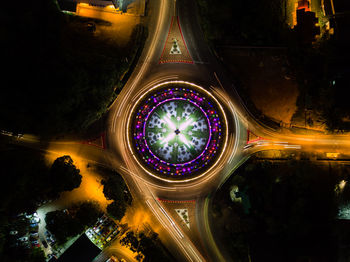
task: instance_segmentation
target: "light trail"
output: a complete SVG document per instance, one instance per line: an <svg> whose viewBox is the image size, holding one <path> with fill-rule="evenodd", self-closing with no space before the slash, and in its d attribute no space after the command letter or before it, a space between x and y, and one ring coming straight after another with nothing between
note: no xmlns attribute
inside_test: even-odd
<svg viewBox="0 0 350 262"><path fill-rule="evenodd" d="M160 185L153 183L152 183L147 180L143 178L137 174L122 166L120 166L121 171L122 170L133 177L135 181L139 180L148 185L154 188L161 189L159 190L172 191L177 191L177 189L173 187L160 186ZM142 192L141 188L140 191Z"/></svg>
<svg viewBox="0 0 350 262"><path fill-rule="evenodd" d="M149 200L146 200L146 204L148 205L152 212L156 217L158 221L162 224L163 227L167 229L169 233L173 236L173 238L178 244L178 245L182 250L184 254L188 259L190 261L194 261L188 253L186 249L183 245L183 244L178 238L172 231L162 218L160 216L156 210L152 205ZM152 199L155 201L157 200Z"/></svg>
<svg viewBox="0 0 350 262"><path fill-rule="evenodd" d="M136 92L133 98L132 97L132 102L136 100L140 95L153 86L163 82L176 80L177 79L179 78L178 75L168 75L170 76L166 76L160 77L148 83L141 88L140 89L137 93Z"/></svg>
<svg viewBox="0 0 350 262"><path fill-rule="evenodd" d="M127 88L127 92L125 95L125 99L123 99L117 113L118 117L120 114L121 110L126 102L129 101L129 97L141 78L149 65L148 66L148 62L154 55L156 44L159 38L160 30L165 22L165 5L164 0L160 0L161 4L160 5L160 10L157 23L156 24L155 34L154 34L149 48L145 59L141 66L140 70L138 71L129 88Z"/></svg>

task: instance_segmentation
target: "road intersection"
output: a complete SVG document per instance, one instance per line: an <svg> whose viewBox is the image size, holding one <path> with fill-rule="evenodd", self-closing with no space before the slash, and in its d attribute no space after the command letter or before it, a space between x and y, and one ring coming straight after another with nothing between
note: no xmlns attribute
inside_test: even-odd
<svg viewBox="0 0 350 262"><path fill-rule="evenodd" d="M105 132L106 136L105 149L70 141L45 143L38 141L35 137L24 135L18 142L34 148L45 148L53 152L71 152L97 164L111 167L121 174L126 182L135 201L151 214L162 228L159 234L161 240L176 257L180 261L232 261L222 246L217 244L210 227L209 213L211 206L211 196L228 178L234 171L252 155L258 151L274 149L302 150L322 154L329 152L342 154L344 158L350 159L350 138L346 135L296 135L283 128L275 129L260 123L248 110L235 90L229 77L223 73L225 71L207 46L198 22L198 17L194 14L196 9L195 0L156 0L148 2L152 13L149 23L149 35L138 63L125 86L109 109ZM172 180L162 179L152 174L135 158L130 141L130 118L134 113L138 101L148 92L168 84L175 85L180 84L202 89L215 98L225 115L225 136L221 155L212 167L192 179ZM193 63L189 63L174 59L175 62L160 63L173 19L175 12L182 36ZM178 201L178 207L174 204L173 208L182 209L184 201L194 201L192 216L189 225L195 222L196 236L187 233L186 229L167 210L166 204L160 200ZM248 144L248 130L262 138ZM105 253L99 257L107 257Z"/></svg>

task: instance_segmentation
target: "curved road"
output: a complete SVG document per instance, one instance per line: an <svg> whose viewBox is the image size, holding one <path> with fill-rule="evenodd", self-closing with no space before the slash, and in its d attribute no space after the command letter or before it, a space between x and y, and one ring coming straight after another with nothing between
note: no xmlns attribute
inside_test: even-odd
<svg viewBox="0 0 350 262"><path fill-rule="evenodd" d="M347 136L321 136L313 137L288 134L267 127L256 121L244 105L235 90L230 79L222 72L225 72L207 46L200 28L194 0L177 0L175 6L175 1L169 0L152 0L150 4L150 33L138 65L121 93L111 107L108 125L108 147L112 152L110 161L124 176L134 196L138 198L154 215L163 226L168 235L159 234L161 238L174 254L179 254L179 260L198 261L230 261L229 257L219 249L211 232L208 217L210 206L210 198L206 196L211 192L215 192L237 167L245 161L252 154L260 150L275 149L302 149L310 151L333 152L340 151L349 153L350 141ZM200 85L216 96L226 113L228 129L228 139L224 153L219 162L212 171L202 178L186 183L169 183L152 178L148 175L135 162L131 153L128 149L128 143L126 134L128 118L135 103L140 96L152 87L158 84L173 81L184 81ZM202 247L195 246L188 237L184 234L157 200L157 197L180 200L196 199L196 220L202 242ZM171 19L175 12L178 16L185 41L194 64L176 63L158 64L168 33ZM265 143L255 143L249 148L245 149L248 129L260 136L266 138Z"/></svg>
<svg viewBox="0 0 350 262"><path fill-rule="evenodd" d="M138 63L134 71L120 94L110 108L106 134L107 150L100 149L70 141L45 143L27 135L16 141L25 145L37 148L45 148L54 152L70 151L84 158L102 165L112 166L122 174L136 202L152 214L154 223L160 225L162 229L158 232L161 240L176 257L180 261L232 261L221 246L217 244L210 228L209 214L211 203L210 194L216 191L234 171L238 167L253 154L258 151L272 149L292 149L316 152L337 152L350 155L350 138L345 135L321 135L323 136L294 135L283 129L275 130L258 122L247 109L234 88L231 80L222 72L226 72L207 46L200 28L196 9L195 0L149 0L149 35ZM128 147L127 134L127 122L133 106L140 96L155 85L175 81L185 81L201 86L214 95L222 106L227 118L227 141L224 152L217 164L207 175L196 180L184 183L179 182L173 183L161 181L146 174L135 161ZM195 215L201 243L194 243L178 226L164 208L158 198L181 200L196 199ZM184 38L194 63L190 64L180 63L158 63L168 34L171 20L175 12L179 19ZM264 141L253 142L247 149L247 130L251 130L255 134L264 138ZM100 262L113 251L107 249L98 258ZM128 254L128 260L132 259Z"/></svg>

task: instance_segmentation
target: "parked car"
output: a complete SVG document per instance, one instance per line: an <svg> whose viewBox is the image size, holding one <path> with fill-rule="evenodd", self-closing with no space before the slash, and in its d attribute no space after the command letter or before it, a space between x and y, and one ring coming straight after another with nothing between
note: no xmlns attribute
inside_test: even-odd
<svg viewBox="0 0 350 262"><path fill-rule="evenodd" d="M29 236L31 237L29 238L31 242L32 241L38 240L38 237Z"/></svg>
<svg viewBox="0 0 350 262"><path fill-rule="evenodd" d="M17 239L20 241L25 242L23 241L28 241L28 237L27 236L23 236L23 237Z"/></svg>
<svg viewBox="0 0 350 262"><path fill-rule="evenodd" d="M28 218L28 219L33 217L33 215L31 214L25 214L25 217Z"/></svg>
<svg viewBox="0 0 350 262"><path fill-rule="evenodd" d="M10 235L14 235L18 234L18 231L13 231L15 230L9 232Z"/></svg>
<svg viewBox="0 0 350 262"><path fill-rule="evenodd" d="M33 216L35 217L31 218L31 221L29 222L34 223L39 223L40 222L40 218L38 217Z"/></svg>
<svg viewBox="0 0 350 262"><path fill-rule="evenodd" d="M48 238L47 239L47 240L51 246L53 246L55 242L55 239L52 237Z"/></svg>

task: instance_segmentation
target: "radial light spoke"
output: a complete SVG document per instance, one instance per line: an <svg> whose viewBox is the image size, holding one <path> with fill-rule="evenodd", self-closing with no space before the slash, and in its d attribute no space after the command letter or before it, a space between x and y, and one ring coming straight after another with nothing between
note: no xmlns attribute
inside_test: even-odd
<svg viewBox="0 0 350 262"><path fill-rule="evenodd" d="M183 131L184 130L194 122L193 119L190 118L184 122L180 124L179 129L181 131Z"/></svg>
<svg viewBox="0 0 350 262"><path fill-rule="evenodd" d="M169 129L174 130L172 131L176 130L176 125L170 120L172 119L170 119L166 116L164 116L163 119L167 124Z"/></svg>
<svg viewBox="0 0 350 262"><path fill-rule="evenodd" d="M189 142L183 134L179 134L179 138L181 142L183 142L189 149L191 146L191 142Z"/></svg>
<svg viewBox="0 0 350 262"><path fill-rule="evenodd" d="M163 144L165 143L166 144L170 141L174 139L176 135L175 133L170 133L167 137L163 139L160 143Z"/></svg>

